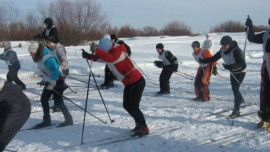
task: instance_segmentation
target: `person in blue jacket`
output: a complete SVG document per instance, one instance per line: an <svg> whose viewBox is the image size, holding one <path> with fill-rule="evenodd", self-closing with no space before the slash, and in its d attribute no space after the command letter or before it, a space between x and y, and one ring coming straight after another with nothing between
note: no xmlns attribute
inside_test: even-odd
<svg viewBox="0 0 270 152"><path fill-rule="evenodd" d="M34 61L37 65L42 75L44 88L41 97L41 102L43 110L44 115L43 117L43 121L35 126L34 129L36 129L49 126L51 125L50 113L49 108L49 102L48 102L51 95L53 94L55 103L58 108L60 109L64 116L65 120L64 122L59 124L58 127L62 127L70 125L73 125L73 120L71 115L64 103L63 99L64 83L64 79L61 72L60 71L59 66L56 59L53 55L50 54L50 50L42 44L37 42L33 42L35 43L30 44L28 50Z"/></svg>
<svg viewBox="0 0 270 152"><path fill-rule="evenodd" d="M8 72L6 76L7 80L8 81L12 83L14 81L17 85L21 86L21 87L23 90L27 88L26 87L24 83L18 78L18 72L20 68L20 63L17 57L17 55L15 51L11 49L11 42L9 41L4 41L2 44L2 45L4 48L4 53L0 54L0 59L5 61L8 66L9 71Z"/></svg>

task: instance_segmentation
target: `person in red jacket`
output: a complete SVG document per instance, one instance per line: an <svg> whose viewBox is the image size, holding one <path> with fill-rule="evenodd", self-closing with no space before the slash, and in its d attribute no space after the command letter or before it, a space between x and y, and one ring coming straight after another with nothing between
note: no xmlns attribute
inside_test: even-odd
<svg viewBox="0 0 270 152"><path fill-rule="evenodd" d="M197 40L192 43L192 47L194 51L192 55L197 63L198 61L199 65L195 79L194 85L195 89L195 93L196 97L192 100L197 101L209 101L210 99L210 95L209 88L208 86L210 81L212 70L213 67L213 74L216 75L217 73L216 62L203 64L204 63L199 63L199 57L200 58L205 59L213 56L208 49L204 49L204 50L200 48L200 44Z"/></svg>
<svg viewBox="0 0 270 152"><path fill-rule="evenodd" d="M83 50L82 57L91 60L101 62L105 62L109 68L119 81L120 81L124 84L123 101L123 106L126 111L132 116L135 121L136 125L132 131L134 132L134 136L138 136L140 137L149 134L149 130L146 123L144 116L142 112L139 108L139 106L145 85L145 80L140 71L136 68L132 62L128 57L127 50L123 44L119 45L120 44L112 44L109 35L106 35L99 41L98 48L94 49L91 46L92 55L84 51Z"/></svg>

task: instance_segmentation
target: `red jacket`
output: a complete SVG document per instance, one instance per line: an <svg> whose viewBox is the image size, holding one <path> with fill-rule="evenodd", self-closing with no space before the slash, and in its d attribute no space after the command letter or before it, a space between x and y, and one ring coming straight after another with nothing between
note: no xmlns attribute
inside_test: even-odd
<svg viewBox="0 0 270 152"><path fill-rule="evenodd" d="M90 55L89 58L90 60L102 62L106 62L109 68L112 72L117 78L119 80L126 86L132 84L136 82L143 77L140 71L134 66L132 62L129 58L127 54L127 51L124 45L123 44L121 45L116 44L112 46L112 48L107 52L102 50L98 48L97 47L95 55Z"/></svg>

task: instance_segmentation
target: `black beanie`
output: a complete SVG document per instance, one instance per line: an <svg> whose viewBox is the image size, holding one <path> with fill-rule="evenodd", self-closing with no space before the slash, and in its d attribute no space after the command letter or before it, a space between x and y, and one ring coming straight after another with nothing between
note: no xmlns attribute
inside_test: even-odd
<svg viewBox="0 0 270 152"><path fill-rule="evenodd" d="M223 36L220 42L221 45L232 45L233 41L231 37L229 36Z"/></svg>
<svg viewBox="0 0 270 152"><path fill-rule="evenodd" d="M164 45L162 43L158 43L156 46L156 49L164 49Z"/></svg>
<svg viewBox="0 0 270 152"><path fill-rule="evenodd" d="M194 47L200 47L200 43L198 41L194 41L191 46Z"/></svg>
<svg viewBox="0 0 270 152"><path fill-rule="evenodd" d="M58 43L59 41L60 40L56 37L52 36L45 38L45 40L55 43Z"/></svg>
<svg viewBox="0 0 270 152"><path fill-rule="evenodd" d="M117 40L117 38L115 34L111 34L110 36L112 40L113 39Z"/></svg>
<svg viewBox="0 0 270 152"><path fill-rule="evenodd" d="M53 22L51 18L46 18L44 21L44 23L48 25L47 27L50 28L53 26Z"/></svg>

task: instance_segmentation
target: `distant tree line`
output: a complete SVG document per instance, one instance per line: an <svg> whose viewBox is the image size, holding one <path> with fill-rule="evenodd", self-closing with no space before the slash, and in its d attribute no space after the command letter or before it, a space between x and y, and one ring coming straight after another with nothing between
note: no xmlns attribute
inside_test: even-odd
<svg viewBox="0 0 270 152"><path fill-rule="evenodd" d="M125 25L119 28L117 27L111 27L106 16L102 11L100 5L96 4L94 0L78 0L74 1L66 0L55 0L47 6L38 2L37 9L28 13L24 16L16 6L12 5L12 1L8 1L0 3L0 41L9 40L34 40L33 35L40 33L44 30L44 26L43 22L46 17L51 17L59 32L61 42L65 45L76 45L80 44L85 40L95 40L100 38L105 33L113 33L120 37L149 36L158 36L162 35L175 36L188 36L199 35L192 32L191 27L183 22L173 21L169 23L159 30L152 26L147 26L140 29L132 27L132 25ZM243 23L234 21L227 21L210 29L210 32L214 32L218 33L223 32L245 32L245 27ZM265 26L254 26L255 31L262 31L269 28Z"/></svg>

